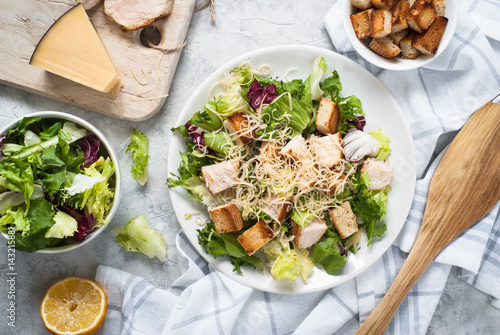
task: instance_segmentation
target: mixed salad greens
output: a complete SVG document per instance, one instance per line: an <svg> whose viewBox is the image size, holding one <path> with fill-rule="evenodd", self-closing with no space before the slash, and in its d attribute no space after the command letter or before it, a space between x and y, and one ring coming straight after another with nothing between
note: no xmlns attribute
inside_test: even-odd
<svg viewBox="0 0 500 335"><path fill-rule="evenodd" d="M107 153L100 151L100 142L97 136L71 122L57 119L34 117L25 117L12 129L0 136L0 231L15 230L15 245L17 249L29 252L33 252L44 248L68 244L83 240L96 228L107 224L107 216L110 210L114 196L115 182L115 168Z"/></svg>
<svg viewBox="0 0 500 335"><path fill-rule="evenodd" d="M236 205L244 227L233 231L217 229L218 220L210 219L198 233L198 241L205 251L215 257L228 257L234 266L234 271L241 273L242 265L260 269L268 266L275 280L286 278L294 282L299 274L306 281L314 266L321 265L328 274L337 275L346 263L348 255L357 252L361 231L366 234L368 246L375 237L382 237L387 229L384 220L390 177L381 183L382 187L375 187L375 180L371 180L367 163L387 165L390 141L380 129L370 133L363 132L366 121L361 102L356 96L341 96L342 86L337 70L327 76L328 66L323 57L318 57L312 65L312 72L305 80L297 79L286 81L269 77L269 71L255 70L248 64L243 64L231 71L229 75L218 83L223 92L209 101L184 124L171 130L182 133L189 150L180 153L181 162L177 173L167 180L169 187L181 186L187 190L189 197L202 202L214 218L215 211L228 204ZM262 242L256 256L245 247L246 232L262 219L273 232L273 238ZM330 213L347 202L352 211L357 232L342 237L341 224L336 225ZM333 132L318 131L317 122L324 102L333 101L338 109L338 123ZM336 146L339 157L332 165L324 164L334 153L318 146L326 137L340 139ZM313 225L325 228L311 246L301 247L299 242ZM288 150L295 142L304 144L303 152Z"/></svg>

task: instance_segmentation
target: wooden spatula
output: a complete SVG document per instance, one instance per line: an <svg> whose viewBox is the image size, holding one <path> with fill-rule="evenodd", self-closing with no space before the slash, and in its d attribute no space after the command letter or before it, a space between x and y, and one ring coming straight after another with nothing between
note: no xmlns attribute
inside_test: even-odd
<svg viewBox="0 0 500 335"><path fill-rule="evenodd" d="M430 263L445 246L461 233L488 213L500 198L500 104L488 103L476 112L465 125L447 149L435 172L430 184L428 198L421 228L414 244L404 264L387 293L368 318L357 331L355 335L368 334L383 334L402 301Z"/></svg>

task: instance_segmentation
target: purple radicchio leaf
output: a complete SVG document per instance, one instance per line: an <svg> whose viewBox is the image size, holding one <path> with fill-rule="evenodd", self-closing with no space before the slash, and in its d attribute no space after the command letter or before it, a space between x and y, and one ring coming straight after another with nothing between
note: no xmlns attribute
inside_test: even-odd
<svg viewBox="0 0 500 335"><path fill-rule="evenodd" d="M198 149L205 154L211 154L211 155L215 154L213 150L206 146L204 142L204 137L203 135L207 132L201 128L189 122L186 122L185 127L187 132L195 144L196 148Z"/></svg>
<svg viewBox="0 0 500 335"><path fill-rule="evenodd" d="M338 247L340 251L340 255L343 256L347 254L347 253L343 246L340 242L337 242L337 247Z"/></svg>
<svg viewBox="0 0 500 335"><path fill-rule="evenodd" d="M83 241L86 237L88 235L92 232L94 223L95 222L93 214L86 216L81 214L77 211L67 206L63 206L63 211L75 218L78 223L78 231L74 233L73 238L76 241Z"/></svg>
<svg viewBox="0 0 500 335"><path fill-rule="evenodd" d="M248 97L251 107L255 109L259 108L263 104L268 104L272 102L277 95L276 88L275 84L270 84L264 87L263 88L255 78L248 91Z"/></svg>
<svg viewBox="0 0 500 335"><path fill-rule="evenodd" d="M357 116L357 117L346 120L347 123L352 125L358 130L363 131L363 129L366 124L366 118L363 116Z"/></svg>
<svg viewBox="0 0 500 335"><path fill-rule="evenodd" d="M83 154L86 159L85 163L82 165L87 166L96 161L99 149L100 144L99 140L95 134L89 134L80 142L80 146L83 151Z"/></svg>

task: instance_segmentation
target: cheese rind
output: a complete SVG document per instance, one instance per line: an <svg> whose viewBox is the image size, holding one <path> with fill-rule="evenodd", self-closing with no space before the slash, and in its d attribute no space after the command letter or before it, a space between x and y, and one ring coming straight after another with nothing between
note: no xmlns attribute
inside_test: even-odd
<svg viewBox="0 0 500 335"><path fill-rule="evenodd" d="M32 56L30 64L55 74L102 92L108 92L117 93L122 84L121 79L111 59L107 50L81 4L78 4L63 15L56 21L41 39Z"/></svg>

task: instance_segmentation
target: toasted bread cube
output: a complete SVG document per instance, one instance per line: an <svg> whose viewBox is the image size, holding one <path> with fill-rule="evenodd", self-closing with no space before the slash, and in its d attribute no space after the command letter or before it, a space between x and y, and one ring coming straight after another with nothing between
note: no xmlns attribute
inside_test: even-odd
<svg viewBox="0 0 500 335"><path fill-rule="evenodd" d="M406 29L395 33L391 33L389 36L393 42L395 44L399 46L399 45L403 38L409 34L410 30L411 29Z"/></svg>
<svg viewBox="0 0 500 335"><path fill-rule="evenodd" d="M404 30L408 28L408 23L406 19L407 14L410 7L409 8L409 3L406 1L400 1L391 9L392 15L392 19L391 34L399 32Z"/></svg>
<svg viewBox="0 0 500 335"><path fill-rule="evenodd" d="M296 160L300 160L304 159L310 155L305 139L299 134L292 138L279 152L283 155L288 155L292 157Z"/></svg>
<svg viewBox="0 0 500 335"><path fill-rule="evenodd" d="M399 45L401 49L402 57L406 59L413 59L417 57L421 54L417 49L412 46L412 42L413 38L416 33L413 30L411 33L404 37L401 41Z"/></svg>
<svg viewBox="0 0 500 335"><path fill-rule="evenodd" d="M213 195L236 185L239 181L238 176L238 170L240 165L239 161L232 160L211 165L203 166L201 170L202 172L203 179L209 190Z"/></svg>
<svg viewBox="0 0 500 335"><path fill-rule="evenodd" d="M448 19L442 16L438 16L429 28L428 30L423 33L417 34L413 37L412 46L423 54L430 55L436 54L438 48L442 37L448 23Z"/></svg>
<svg viewBox="0 0 500 335"><path fill-rule="evenodd" d="M249 129L249 119L244 113L238 112L228 117L224 122L224 125L231 135L237 144L241 146L250 143L254 138L254 132Z"/></svg>
<svg viewBox="0 0 500 335"><path fill-rule="evenodd" d="M344 239L352 235L358 231L358 226L355 215L352 210L349 202L345 200L340 206L333 209L328 212L330 218L334 226L342 239Z"/></svg>
<svg viewBox="0 0 500 335"><path fill-rule="evenodd" d="M365 161L360 172L362 176L366 171L370 180L370 184L368 187L369 190L382 190L391 183L392 176L394 169L388 166L388 163L383 161L379 161L368 158Z"/></svg>
<svg viewBox="0 0 500 335"><path fill-rule="evenodd" d="M367 9L371 7L371 0L351 0L352 7L353 6L361 10L363 10Z"/></svg>
<svg viewBox="0 0 500 335"><path fill-rule="evenodd" d="M370 33L372 37L377 38L382 38L387 36L391 33L391 29L392 15L391 11L387 9L379 9L373 11L371 19L370 29Z"/></svg>
<svg viewBox="0 0 500 335"><path fill-rule="evenodd" d="M272 219L277 222L282 222L287 216L290 202L281 200L277 196L271 195L267 200L265 204L262 208L262 211L268 215Z"/></svg>
<svg viewBox="0 0 500 335"><path fill-rule="evenodd" d="M235 205L230 203L224 205L216 207L210 210L210 215L214 223L216 231L220 234L229 232L238 231L242 229L244 225L241 213Z"/></svg>
<svg viewBox="0 0 500 335"><path fill-rule="evenodd" d="M307 226L303 228L298 224L294 222L292 224L291 235L295 236L294 237L293 242L300 248L308 248L317 243L325 233L328 229L326 221L320 218L314 218Z"/></svg>
<svg viewBox="0 0 500 335"><path fill-rule="evenodd" d="M263 219L247 230L237 238L238 241L245 250L248 255L252 255L256 252L275 237L275 235L273 231Z"/></svg>
<svg viewBox="0 0 500 335"><path fill-rule="evenodd" d="M390 9L399 1L397 0L371 0L371 4L376 8L381 9Z"/></svg>
<svg viewBox="0 0 500 335"><path fill-rule="evenodd" d="M324 135L336 133L339 122L340 116L338 105L336 103L329 99L322 97L320 101L320 104L317 112L317 116L315 121L315 125L318 132Z"/></svg>
<svg viewBox="0 0 500 335"><path fill-rule="evenodd" d="M401 51L401 49L395 44L393 42L390 38L391 37L383 37L385 38L378 39L374 39L370 42L369 47L371 49L383 57L388 58L393 58L398 55Z"/></svg>
<svg viewBox="0 0 500 335"><path fill-rule="evenodd" d="M350 16L351 22L358 40L359 39L367 38L371 36L370 30L371 22L371 17L373 12L372 8L366 10L356 14Z"/></svg>
<svg viewBox="0 0 500 335"><path fill-rule="evenodd" d="M445 0L432 0L432 6L433 6L436 13L436 16L444 16L446 7Z"/></svg>
<svg viewBox="0 0 500 335"><path fill-rule="evenodd" d="M342 147L342 138L340 132L333 135L329 134L325 136L321 137L316 137L311 139L310 144L311 151L314 155L318 164L323 165L331 169L335 164L339 163L343 156Z"/></svg>
<svg viewBox="0 0 500 335"><path fill-rule="evenodd" d="M410 8L407 15L407 21L410 28L418 32L422 32L428 29L428 28L436 18L436 13L432 5L429 0L417 0Z"/></svg>

